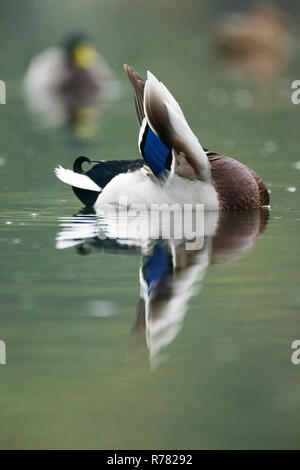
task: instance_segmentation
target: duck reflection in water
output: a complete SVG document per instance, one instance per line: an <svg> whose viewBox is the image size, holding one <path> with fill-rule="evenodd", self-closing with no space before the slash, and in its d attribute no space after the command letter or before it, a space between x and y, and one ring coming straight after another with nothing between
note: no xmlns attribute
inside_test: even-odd
<svg viewBox="0 0 300 470"><path fill-rule="evenodd" d="M149 229L128 233L125 239L123 221L111 218L80 214L71 218L61 218L60 222L63 229L57 234L56 247L60 250L74 245L79 255L91 254L99 250L120 253L142 253L142 258L139 276L140 290L135 322L132 331L132 344L136 346L146 343L151 368L157 367L166 357L167 346L175 339L181 329L188 306L189 299L201 288L206 271L210 265L234 261L247 253L255 244L256 240L264 231L268 223L269 213L268 209L255 209L246 211L202 212L201 228L197 227L197 235L193 232L195 225L195 212L191 211L182 222L181 233L191 235L178 238L178 219L170 217L169 238L163 238L167 231L160 218L156 227L151 227L151 239ZM146 227L143 218L140 226Z"/></svg>

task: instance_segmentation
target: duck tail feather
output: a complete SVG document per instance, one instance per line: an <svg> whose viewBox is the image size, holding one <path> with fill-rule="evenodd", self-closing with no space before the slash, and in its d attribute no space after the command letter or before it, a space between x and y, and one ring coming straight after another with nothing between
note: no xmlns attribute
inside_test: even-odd
<svg viewBox="0 0 300 470"><path fill-rule="evenodd" d="M71 170L63 168L60 164L54 171L58 179L65 183L70 185L76 188L84 189L97 192L101 192L103 190L98 185L87 176L83 174L77 173Z"/></svg>

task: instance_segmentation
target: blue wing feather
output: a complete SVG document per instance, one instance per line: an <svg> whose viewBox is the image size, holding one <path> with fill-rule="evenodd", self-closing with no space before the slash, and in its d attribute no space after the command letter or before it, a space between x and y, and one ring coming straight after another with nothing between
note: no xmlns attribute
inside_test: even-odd
<svg viewBox="0 0 300 470"><path fill-rule="evenodd" d="M166 146L163 143L152 130L148 124L146 124L144 130L142 137L140 140L140 151L147 164L150 168L154 175L159 179L164 179L168 171L170 171L172 162L172 151Z"/></svg>
<svg viewBox="0 0 300 470"><path fill-rule="evenodd" d="M164 283L168 281L173 271L173 267L172 256L164 242L161 239L154 247L152 252L146 259L143 268L143 272L144 278L148 286L148 291L149 295L153 296L158 295L161 290L163 291Z"/></svg>

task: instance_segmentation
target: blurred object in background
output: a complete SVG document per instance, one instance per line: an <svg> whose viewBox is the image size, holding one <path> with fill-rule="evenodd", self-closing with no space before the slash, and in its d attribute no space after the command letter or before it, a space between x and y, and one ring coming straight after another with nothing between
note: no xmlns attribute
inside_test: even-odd
<svg viewBox="0 0 300 470"><path fill-rule="evenodd" d="M42 121L42 126L52 128L65 126L70 127L76 137L83 138L91 137L96 132L96 122L99 111L107 103L119 95L119 85L108 65L96 50L89 37L84 33L73 33L68 36L61 47L50 48L40 53L32 59L24 79L24 91L26 100L30 108Z"/></svg>
<svg viewBox="0 0 300 470"><path fill-rule="evenodd" d="M230 74L238 76L247 76L260 82L268 82L280 76L286 67L290 57L291 38L290 27L290 18L288 14L269 2L258 2L253 5L251 10L247 13L234 13L229 15L222 21L218 25L215 40L215 46L218 58Z"/></svg>

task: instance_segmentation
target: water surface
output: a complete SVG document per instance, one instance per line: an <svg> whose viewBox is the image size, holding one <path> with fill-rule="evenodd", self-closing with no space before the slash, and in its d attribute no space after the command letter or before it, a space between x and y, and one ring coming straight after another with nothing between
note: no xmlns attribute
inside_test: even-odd
<svg viewBox="0 0 300 470"><path fill-rule="evenodd" d="M0 221L1 273L1 311L0 338L6 342L8 364L0 366L1 448L184 448L299 448L300 367L291 363L291 343L299 337L299 284L300 172L292 167L299 160L299 108L290 102L290 83L299 77L299 53L295 54L284 77L264 89L245 79L231 79L217 64L210 49L214 22L225 8L222 2L212 10L208 2L189 1L183 10L182 2L100 1L73 2L69 1L1 2L1 79L7 82L7 105L0 105L1 217ZM63 248L57 245L59 234L75 225L81 206L69 188L57 181L52 170L59 162L70 167L75 156L82 154L98 159L137 158L137 124L129 86L122 70L123 61L132 64L142 75L149 68L167 83L181 103L193 129L204 146L237 158L260 173L271 191L271 209L268 216L228 216L222 230L208 233L201 253L187 254L178 242L174 249L182 261L181 281L189 280L187 298L163 326L160 342L147 334L143 319L140 289L140 268L154 263L153 256L169 260L159 278L162 288L154 295L153 316L159 322L167 303L181 288L170 275L170 247L158 240L147 248L110 241L98 243L94 231L77 234L77 244ZM30 58L42 49L58 42L67 30L79 26L89 29L121 82L121 96L101 113L97 132L91 140L75 139L69 129L42 129L28 111L22 96L21 81ZM241 106L237 91L247 89L252 98L250 107ZM93 225L96 219L80 214L82 224ZM224 99L218 105L211 98L218 89Z"/></svg>

